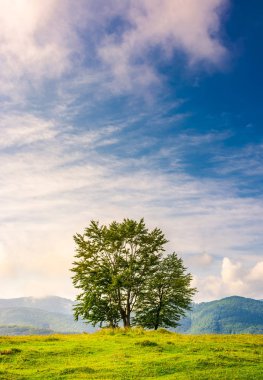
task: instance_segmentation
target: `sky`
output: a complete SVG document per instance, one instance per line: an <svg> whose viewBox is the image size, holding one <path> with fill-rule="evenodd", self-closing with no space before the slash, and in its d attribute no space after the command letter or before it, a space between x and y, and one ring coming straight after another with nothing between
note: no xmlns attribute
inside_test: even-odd
<svg viewBox="0 0 263 380"><path fill-rule="evenodd" d="M138 220L143 217L148 228L160 227L168 239L167 254L176 251L193 277L193 285L197 287L196 302L207 301L233 295L262 299L263 263L263 157L262 108L263 92L263 2L259 0L44 0L0 0L0 226L0 298L54 295L75 299L76 291L72 286L70 269L74 258L74 234L83 232L93 218L103 224L130 218Z"/></svg>

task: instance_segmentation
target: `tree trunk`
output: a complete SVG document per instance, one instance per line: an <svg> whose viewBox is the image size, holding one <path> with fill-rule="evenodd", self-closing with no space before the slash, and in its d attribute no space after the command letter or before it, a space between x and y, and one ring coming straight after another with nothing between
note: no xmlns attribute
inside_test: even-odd
<svg viewBox="0 0 263 380"><path fill-rule="evenodd" d="M156 321L154 326L154 330L157 330L159 326L159 311L157 314Z"/></svg>
<svg viewBox="0 0 263 380"><path fill-rule="evenodd" d="M129 288L127 296L126 309L126 327L130 327L130 318L131 310L130 312L131 307L130 302L130 290Z"/></svg>
<svg viewBox="0 0 263 380"><path fill-rule="evenodd" d="M127 316L125 311L121 308L121 310L120 311L123 323L123 326L126 327L127 327Z"/></svg>
<svg viewBox="0 0 263 380"><path fill-rule="evenodd" d="M160 314L162 307L162 292L161 292L159 304L156 314L156 318L154 328L154 330L157 330L159 326L160 322Z"/></svg>
<svg viewBox="0 0 263 380"><path fill-rule="evenodd" d="M129 328L130 326L130 314L128 314L124 313L126 314L122 317L123 323L124 328Z"/></svg>
<svg viewBox="0 0 263 380"><path fill-rule="evenodd" d="M130 327L130 313L127 313L126 320L126 326L124 327Z"/></svg>

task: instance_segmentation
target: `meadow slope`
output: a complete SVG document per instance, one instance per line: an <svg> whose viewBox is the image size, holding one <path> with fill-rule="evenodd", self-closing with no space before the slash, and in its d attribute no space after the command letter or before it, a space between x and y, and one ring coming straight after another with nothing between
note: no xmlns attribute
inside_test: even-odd
<svg viewBox="0 0 263 380"><path fill-rule="evenodd" d="M176 334L163 330L152 332L139 329L125 331L121 329L116 331L104 330L91 334L39 336L0 337L0 380L61 379L112 379L116 380L147 379L239 379L262 379L263 367L263 335L202 335L196 336Z"/></svg>

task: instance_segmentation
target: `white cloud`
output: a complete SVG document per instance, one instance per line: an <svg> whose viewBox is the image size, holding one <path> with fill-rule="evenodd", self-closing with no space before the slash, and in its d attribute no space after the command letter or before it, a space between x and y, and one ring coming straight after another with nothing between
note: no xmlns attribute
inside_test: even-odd
<svg viewBox="0 0 263 380"><path fill-rule="evenodd" d="M190 0L137 0L130 3L130 7L125 10L125 16L130 26L122 32L106 36L99 50L100 56L106 64L110 66L114 76L118 81L118 86L122 85L127 87L131 86L145 85L159 80L148 54L159 47L159 59L169 59L177 49L187 55L190 65L200 62L208 62L220 66L226 55L226 50L220 40L220 10L227 2L223 0L206 0L202 1Z"/></svg>
<svg viewBox="0 0 263 380"><path fill-rule="evenodd" d="M55 137L56 133L53 122L52 120L44 120L31 114L20 114L6 115L2 114L4 115L0 115L0 124L1 136L0 147L3 148L14 146L17 147L51 139Z"/></svg>
<svg viewBox="0 0 263 380"><path fill-rule="evenodd" d="M95 103L112 95L105 88L118 91L129 90L142 94L145 87L163 81L150 57L158 48L159 59L167 62L173 54L185 55L190 67L202 63L220 66L227 53L220 39L220 8L228 2L221 0L139 0L80 1L66 0L0 0L0 84L2 97L23 100L18 109L12 101L2 108L0 116L0 151L1 165L0 176L1 222L0 239L4 247L0 253L1 268L0 286L2 296L57 294L70 295L74 293L68 270L72 262L74 249L72 235L82 231L92 217L106 223L114 219L145 217L147 225L162 228L170 241L169 248L190 259L196 270L207 268L209 275L205 283L198 279L203 294L222 296L228 287L233 290L243 286L245 280L240 275L245 264L237 264L240 249L234 247L237 241L244 251L243 256L248 255L255 239L261 242L263 205L260 199L241 198L237 195L235 184L227 180L201 179L185 174L180 153L187 146L200 146L228 138L224 134L197 136L180 135L173 146L157 148L146 156L137 157L138 148L150 148L154 143L154 137L140 138L136 134L123 138L122 131L143 122L149 116L144 109L144 115L137 115L133 107L128 115L106 121L103 107L95 106L103 121L92 120ZM164 122L174 124L190 115L173 112L181 101L176 101L171 110L166 110L162 113L155 103L151 110L151 120L155 126L163 124L163 114L174 114ZM245 274L251 288L257 289L261 268L257 253L251 254L250 272ZM164 159L172 159L172 171L160 168L159 163ZM225 255L221 278L213 268ZM118 32L114 32L111 25L120 22ZM107 149L113 144L118 145L118 149Z"/></svg>
<svg viewBox="0 0 263 380"><path fill-rule="evenodd" d="M234 283L237 281L239 281L241 265L240 263L232 263L230 259L226 257L223 260L221 274L223 282L226 283L232 282Z"/></svg>
<svg viewBox="0 0 263 380"><path fill-rule="evenodd" d="M23 97L30 92L38 90L45 80L58 80L66 74L76 78L84 73L87 78L96 77L100 71L101 86L105 86L105 71L112 90L129 90L147 86L161 80L148 54L157 47L160 51L161 59L167 60L177 50L185 53L191 65L201 61L220 65L227 52L220 39L220 10L227 0L204 0L200 2L193 0L144 0L102 1L42 0L0 0L0 73L1 94L15 98ZM111 32L111 26L118 18L120 25L115 32Z"/></svg>
<svg viewBox="0 0 263 380"><path fill-rule="evenodd" d="M203 252L202 254L198 255L197 259L197 263L199 266L203 266L206 267L211 266L211 265L213 262L213 256L208 254L209 253ZM195 258L194 259L195 261Z"/></svg>
<svg viewBox="0 0 263 380"><path fill-rule="evenodd" d="M223 284L225 284L229 289L230 290L231 289L232 294L241 294L244 290L245 284L243 281L242 270L241 272L242 267L241 263L232 263L230 259L226 257L223 259L222 266L221 275Z"/></svg>
<svg viewBox="0 0 263 380"><path fill-rule="evenodd" d="M255 281L259 281L263 282L263 261L260 261L251 269L247 276L248 280L252 282Z"/></svg>
<svg viewBox="0 0 263 380"><path fill-rule="evenodd" d="M67 0L63 1L57 0L16 0L12 1L4 0L0 0L0 75L1 93L14 99L26 96L22 93L27 93L38 88L45 79L55 79L60 77L71 69L73 63L76 63L76 55L74 58L74 53L81 53L81 45L78 38L76 29L78 25L81 26L81 19L79 6L74 6L74 12L72 12L72 2Z"/></svg>
<svg viewBox="0 0 263 380"><path fill-rule="evenodd" d="M204 298L207 291L218 296L226 294L226 289L233 291L241 290L242 268L234 259L239 255L239 251L231 247L238 241L240 246L248 247L255 236L260 236L262 229L262 218L263 206L260 200L241 198L235 195L235 191L229 183L221 181L220 186L213 180L200 180L182 173L180 165L171 174L163 172L152 166L151 158L141 166L140 159L125 158L119 159L112 151L101 155L98 149L110 140L117 140L120 146L123 141L120 134L123 127L117 123L77 133L71 126L49 123L39 117L31 120L27 114L14 117L14 125L18 120L35 122L40 136L42 129L51 128L54 137L44 140L26 135L24 143L31 141L29 148L18 149L21 137L16 139L10 138L12 149L1 155L0 189L1 207L1 224L0 239L5 247L5 263L9 262L9 267L5 269L6 275L1 277L3 284L10 282L8 286L1 287L2 291L12 288L12 294L42 295L47 291L46 284L47 279L59 295L74 294L68 270L72 262L74 249L72 235L76 232L81 232L92 218L106 223L114 219L120 220L125 217L138 218L144 216L149 227L158 226L163 229L170 241L168 251L174 250L185 258L190 257L189 271L197 274L200 268L207 270L205 276L213 269L218 256L224 252L232 257L224 259L220 281L211 274L205 284L201 284L200 289ZM15 283L11 285L10 272L16 278ZM258 270L256 266L250 275L255 277ZM250 257L255 266L258 257ZM38 281L38 287L28 286ZM207 253L198 255L202 250ZM154 152L157 161L158 152Z"/></svg>
<svg viewBox="0 0 263 380"><path fill-rule="evenodd" d="M225 256L222 261L221 272L220 276L212 275L214 276L209 275L204 277L195 277L195 286L201 290L199 295L195 298L198 300L205 300L207 301L229 296L236 295L252 298L261 299L262 297L263 275L263 261L258 262L253 266L245 267L244 258L240 262L232 260Z"/></svg>
<svg viewBox="0 0 263 380"><path fill-rule="evenodd" d="M81 232L92 218L107 223L114 219L120 220L125 217L138 218L143 216L150 227L160 226L170 241L168 251L174 250L184 257L190 271L196 275L202 270L205 282L198 280L202 298L219 296L244 290L244 294L257 294L261 265L257 266L258 256L250 254L250 248L256 238L261 240L263 205L260 199L240 198L231 182L225 180L201 179L185 174L175 151L168 152L174 162L178 162L172 172L161 170L157 164L164 157L161 150L140 158L134 158L133 154L119 156L112 148L101 153L100 149L113 141L124 151L141 143L136 134L128 140L124 130L139 120L132 118L125 122L111 119L109 123L103 121L94 128L94 122L85 121L86 129L78 130L72 124L62 123L63 115L58 119L51 119L26 113L18 112L1 117L1 164L0 178L1 220L0 240L5 248L1 257L1 273L0 284L2 296L29 295L42 295L46 292L72 296L74 291L71 285L69 269L73 260L74 247L72 236L75 232ZM222 255L226 255L221 276L218 280L216 267ZM251 273L243 276L244 258L249 256ZM237 264L240 253L236 241L243 250L241 264ZM178 139L178 144L184 145L186 141ZM247 275L248 287L244 281Z"/></svg>
<svg viewBox="0 0 263 380"><path fill-rule="evenodd" d="M1 278L5 280L8 277L12 276L13 271L12 269L12 265L13 263L9 261L8 255L4 246L1 241L0 244L0 272Z"/></svg>

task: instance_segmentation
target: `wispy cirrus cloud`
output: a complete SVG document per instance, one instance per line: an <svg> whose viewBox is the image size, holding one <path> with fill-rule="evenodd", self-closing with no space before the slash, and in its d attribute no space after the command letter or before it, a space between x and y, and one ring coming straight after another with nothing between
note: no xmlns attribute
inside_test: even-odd
<svg viewBox="0 0 263 380"><path fill-rule="evenodd" d="M113 91L135 90L137 86L144 87L159 82L160 78L151 59L152 50L159 48L159 60L166 60L177 50L183 52L188 58L190 65L202 61L217 65L225 59L226 50L220 39L220 11L226 0L206 0L199 3L193 0L182 3L181 0L126 1L79 1L75 3L69 0L48 0L44 2L28 0L10 2L6 0L2 0L0 17L1 29L0 47L1 71L0 79L2 92L6 96L18 96L28 91L33 91L45 81L61 79L65 75L79 76L79 72L84 72L86 77L101 72L100 78L107 76L110 87Z"/></svg>
<svg viewBox="0 0 263 380"><path fill-rule="evenodd" d="M139 84L150 82L157 79L153 68L150 63L150 57L153 50L157 48L160 50L160 59L166 59L172 56L175 50L180 50L184 52L188 58L190 65L202 61L207 61L217 65L224 59L227 53L226 49L220 41L220 11L222 7L226 2L221 0L207 1L198 2L191 0L183 1L165 0L163 1L157 0L130 1L127 11L122 14L128 22L128 28L109 35L103 40L99 50L99 55L105 63L110 66L114 75L122 80L126 86L131 85L131 80L135 80Z"/></svg>
<svg viewBox="0 0 263 380"><path fill-rule="evenodd" d="M73 294L69 271L74 253L72 234L82 231L92 218L106 223L114 219L145 217L148 226L161 226L170 241L168 249L177 251L183 256L190 270L200 272L206 266L205 280L211 273L223 283L226 279L226 267L223 276L219 275L223 255L235 264L242 248L243 254L240 265L244 267L252 245L250 281L256 289L261 269L259 262L263 207L261 199L241 197L238 192L238 185L230 178L201 177L186 170L186 155L194 149L204 151L226 141L230 136L228 132L212 131L205 133L196 133L194 128L184 130L185 122L191 123L192 111L185 106L187 100L179 98L163 101L164 97L152 91L154 87L165 89L165 73L159 71L160 66L167 63L176 65L183 59L185 71L204 69L208 66L221 69L229 53L221 37L221 15L228 2L224 0L165 0L103 1L41 0L2 1L0 19L0 79L2 102L0 114L0 196L1 204L0 259L2 296L57 294L68 296ZM224 295L222 286L220 291L208 294ZM246 288L242 288L245 294L253 294Z"/></svg>
<svg viewBox="0 0 263 380"><path fill-rule="evenodd" d="M248 177L252 177L262 173L263 155L263 145L261 141L250 144L252 143L247 144L241 149L237 149L233 148L228 151L222 152L214 157L214 161L219 164L217 170L224 174L232 174L237 173L242 174Z"/></svg>
<svg viewBox="0 0 263 380"><path fill-rule="evenodd" d="M256 239L260 239L263 207L261 200L241 198L237 195L235 186L228 180L201 179L185 173L183 163L179 160L173 170L161 170L156 163L164 157L161 150L148 158L118 155L113 147L102 153L101 149L111 143L117 147L126 143L126 133L122 134L129 124L122 125L117 123L80 132L68 125L50 124L55 136L45 136L45 140L35 138L35 130L29 129L22 144L22 140L12 140L12 149L1 154L2 169L0 178L1 186L0 196L2 204L1 213L2 226L0 236L4 253L1 257L2 265L2 280L6 284L10 281L7 295L31 293L37 277L43 280L35 291L39 295L47 291L44 279L49 276L50 289L56 288L61 295L73 295L68 270L73 259L74 250L72 236L74 232L82 230L92 217L106 223L113 219L119 220L125 217L139 218L145 216L147 224L153 227L157 225L163 228L170 242L167 250L175 250L182 255L192 272L204 267L204 262L208 270L216 273L215 264L220 265L222 252L232 260L237 260L241 250L235 246L237 240L241 248L249 252ZM42 128L51 128L47 120L39 118L33 121ZM256 266L261 252L254 249L254 257L250 254L250 261ZM170 153L170 162L178 161L178 150ZM135 145L139 135L134 135L128 144ZM200 139L200 147L207 145L207 139ZM10 273L17 278L16 286ZM28 114L23 119L20 114L20 120L28 120ZM177 141L184 146L184 138ZM29 252L28 262L23 260ZM54 255L52 266L48 263ZM250 294L244 287L243 294ZM212 294L225 294L221 288L221 292ZM19 119L15 115L14 124ZM208 140L212 141L211 135Z"/></svg>
<svg viewBox="0 0 263 380"><path fill-rule="evenodd" d="M45 80L58 78L68 70L72 64L72 46L75 46L76 50L80 48L74 27L67 27L67 23L76 27L77 10L68 18L68 10L69 2L65 1L63 7L61 2L56 0L48 0L44 2L28 0L10 2L2 0L0 5L1 7L0 20L1 25L0 52L1 61L0 66L0 75L1 91L2 95L16 99L23 98L22 94L34 90Z"/></svg>
<svg viewBox="0 0 263 380"><path fill-rule="evenodd" d="M220 40L220 12L227 1L217 0L197 2L193 0L182 1L166 0L139 0L128 3L128 9L122 14L129 27L120 29L104 38L98 49L99 55L102 60L111 70L115 78L118 78L118 84L127 87L142 85L146 86L158 80L158 75L151 63L151 58L154 51L157 61L167 60L178 50L184 53L187 57L190 65L203 62L219 65L223 62L227 54L227 50Z"/></svg>
<svg viewBox="0 0 263 380"><path fill-rule="evenodd" d="M49 140L55 137L57 132L55 131L54 124L53 120L44 120L33 115L29 113L30 114L26 114L0 115L0 122L1 136L0 147L1 149L14 146L13 147L17 148L24 145L29 145L41 141Z"/></svg>

